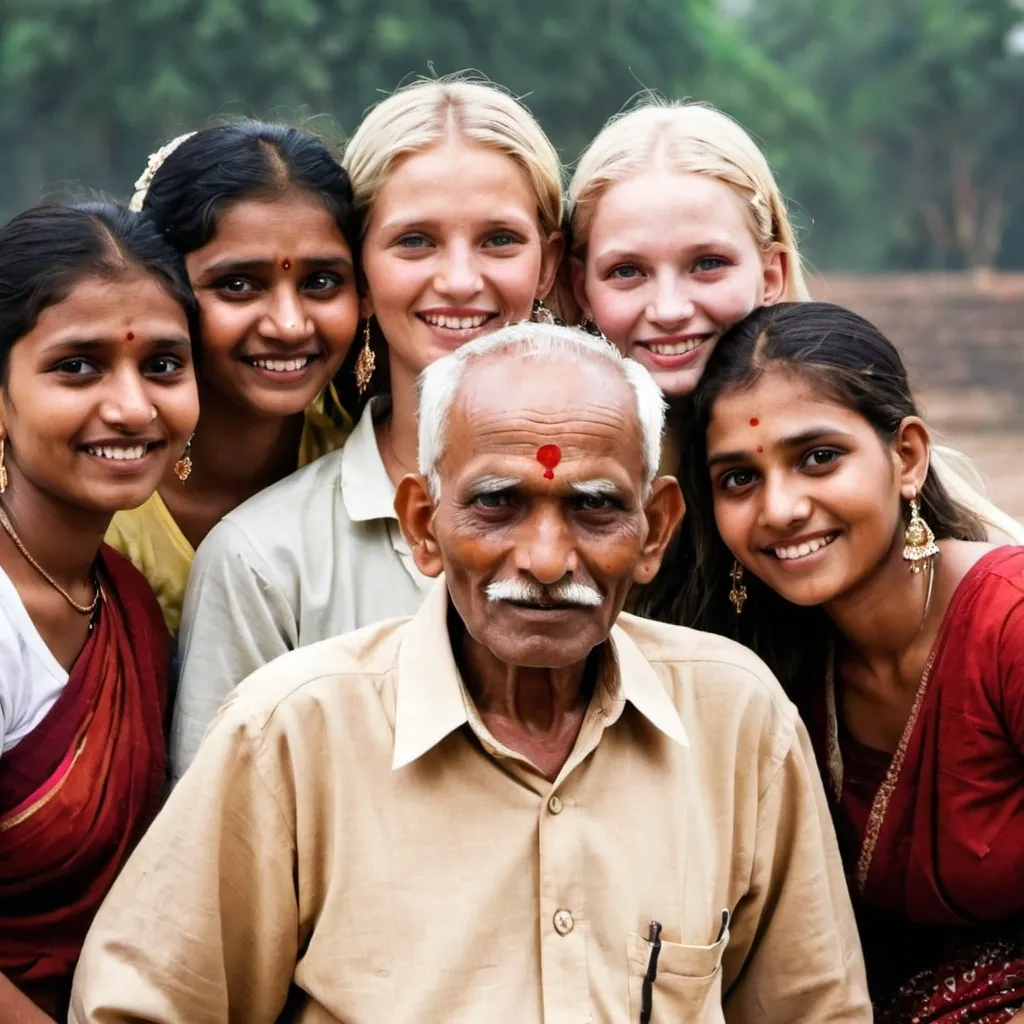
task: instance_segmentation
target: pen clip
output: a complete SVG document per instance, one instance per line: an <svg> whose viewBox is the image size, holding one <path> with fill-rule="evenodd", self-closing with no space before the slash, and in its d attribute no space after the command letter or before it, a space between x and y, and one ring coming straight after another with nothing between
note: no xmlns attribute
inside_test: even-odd
<svg viewBox="0 0 1024 1024"><path fill-rule="evenodd" d="M650 923L648 941L650 945L650 950L647 968L643 979L640 1020L640 1024L650 1024L652 1009L653 985L656 977L658 960L662 944L660 937L662 929L661 923L653 919Z"/></svg>
<svg viewBox="0 0 1024 1024"><path fill-rule="evenodd" d="M726 933L731 920L731 916L728 909L723 909L721 912L721 925L720 930L716 939L716 944L722 940Z"/></svg>

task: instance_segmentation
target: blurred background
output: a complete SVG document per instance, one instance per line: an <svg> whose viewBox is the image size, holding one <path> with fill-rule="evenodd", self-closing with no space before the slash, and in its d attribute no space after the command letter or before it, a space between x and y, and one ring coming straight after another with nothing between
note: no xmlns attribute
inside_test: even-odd
<svg viewBox="0 0 1024 1024"><path fill-rule="evenodd" d="M474 68L523 96L569 164L603 123L642 89L711 101L736 117L762 142L792 207L818 296L849 305L876 321L903 350L933 425L976 459L996 500L1024 519L1024 412L1018 399L1024 383L1024 349L1018 336L1024 313L1024 137L1017 120L1024 107L1024 0L71 0L0 0L0 218L42 199L94 190L127 197L151 152L173 136L215 120L251 114L304 124L340 145L368 106L408 78Z"/></svg>

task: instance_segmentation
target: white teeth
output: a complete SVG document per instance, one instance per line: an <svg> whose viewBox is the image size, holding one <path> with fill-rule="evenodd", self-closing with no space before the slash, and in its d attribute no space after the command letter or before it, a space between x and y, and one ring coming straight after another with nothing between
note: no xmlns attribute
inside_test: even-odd
<svg viewBox="0 0 1024 1024"><path fill-rule="evenodd" d="M427 314L422 314L424 320L432 326L455 330L469 330L481 327L490 319L490 314L485 314L466 317L458 317L445 315Z"/></svg>
<svg viewBox="0 0 1024 1024"><path fill-rule="evenodd" d="M775 556L783 560L794 559L807 556L832 543L838 534L833 533L800 544L784 547L777 547L772 550Z"/></svg>
<svg viewBox="0 0 1024 1024"><path fill-rule="evenodd" d="M253 359L252 364L256 367L275 372L292 372L303 368L311 361L312 357L306 356L296 359L281 360L267 359Z"/></svg>
<svg viewBox="0 0 1024 1024"><path fill-rule="evenodd" d="M86 446L88 453L95 456L116 461L124 461L140 459L146 454L147 446L146 444L129 447L114 447L106 446L100 447Z"/></svg>
<svg viewBox="0 0 1024 1024"><path fill-rule="evenodd" d="M646 345L654 354L665 356L682 355L691 352L704 342L704 338L698 338L676 343L650 343Z"/></svg>

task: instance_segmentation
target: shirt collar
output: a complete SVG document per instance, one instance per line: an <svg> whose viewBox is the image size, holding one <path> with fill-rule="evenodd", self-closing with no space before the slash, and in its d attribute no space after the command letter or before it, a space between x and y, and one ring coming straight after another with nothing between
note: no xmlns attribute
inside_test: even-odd
<svg viewBox="0 0 1024 1024"><path fill-rule="evenodd" d="M449 637L447 618L450 599L443 576L433 588L419 613L408 623L399 654L393 768L397 770L413 762L469 721L469 699L456 664ZM609 723L619 718L627 701L664 734L682 746L690 745L679 713L660 678L634 641L620 627L614 626L610 635L611 662L607 665L600 697L606 704Z"/></svg>
<svg viewBox="0 0 1024 1024"><path fill-rule="evenodd" d="M391 518L397 519L394 509L395 488L386 470L377 445L374 423L385 410L388 399L383 395L372 399L364 409L354 430L344 446L341 470L342 497L349 519L354 522Z"/></svg>

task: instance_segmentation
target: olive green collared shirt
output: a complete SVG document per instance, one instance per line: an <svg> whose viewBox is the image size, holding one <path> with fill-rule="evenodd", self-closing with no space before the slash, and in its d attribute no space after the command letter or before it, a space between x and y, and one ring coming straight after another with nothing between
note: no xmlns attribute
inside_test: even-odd
<svg viewBox="0 0 1024 1024"><path fill-rule="evenodd" d="M246 679L218 715L194 762L122 873L94 922L76 974L70 1022L381 1024L570 1024L638 1022L650 920L661 921L663 943L653 988L653 1022L780 1024L871 1021L862 960L837 849L806 732L774 678L753 654L723 638L623 616L605 646L601 673L572 753L554 783L489 734L459 677L446 629L448 595L442 581L414 619L385 622L286 654Z"/></svg>

